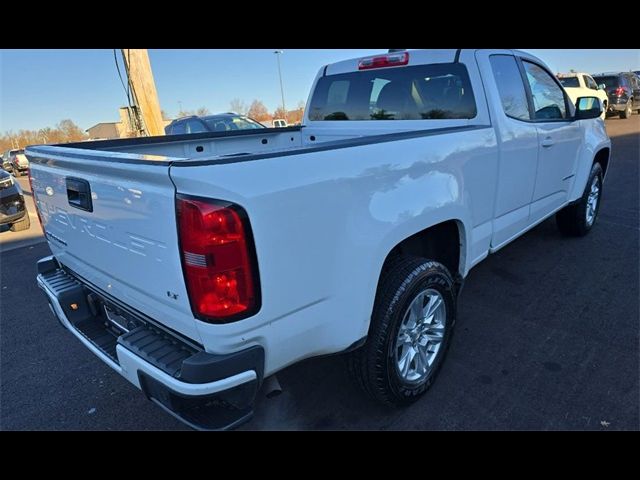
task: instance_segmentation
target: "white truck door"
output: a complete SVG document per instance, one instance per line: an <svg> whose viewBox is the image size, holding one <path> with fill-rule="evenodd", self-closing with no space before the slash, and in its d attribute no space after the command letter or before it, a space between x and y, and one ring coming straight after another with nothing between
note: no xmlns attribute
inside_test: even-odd
<svg viewBox="0 0 640 480"><path fill-rule="evenodd" d="M534 190L539 146L537 127L531 120L525 85L516 59L509 50L503 51L478 51L476 55L483 78L489 105L499 144L499 169L494 214L491 250L496 250L516 236L529 225L530 205Z"/></svg>
<svg viewBox="0 0 640 480"><path fill-rule="evenodd" d="M575 173L577 158L582 137L579 121L573 121L573 110L569 106L570 101L556 78L541 66L526 59L521 59L533 105L533 113L540 143L537 172L535 178L535 186L532 199L529 223L535 223L563 205L566 201Z"/></svg>

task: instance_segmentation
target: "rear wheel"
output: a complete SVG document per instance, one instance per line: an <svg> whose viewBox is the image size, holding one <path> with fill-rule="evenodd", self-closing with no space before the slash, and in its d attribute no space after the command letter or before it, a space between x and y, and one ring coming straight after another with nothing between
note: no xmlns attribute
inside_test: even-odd
<svg viewBox="0 0 640 480"><path fill-rule="evenodd" d="M444 359L451 337L455 321L455 293L453 279L445 266L437 262L415 257L400 256L392 260L382 277L376 299L367 341L364 346L349 355L348 361L351 374L364 391L380 403L391 405L403 405L413 402L429 388L435 378Z"/></svg>
<svg viewBox="0 0 640 480"><path fill-rule="evenodd" d="M25 212L25 214L19 221L15 222L11 225L10 230L14 232L28 230L30 227L30 220L29 216L27 212Z"/></svg>
<svg viewBox="0 0 640 480"><path fill-rule="evenodd" d="M595 163L592 168L585 190L581 199L577 202L564 208L556 214L556 222L559 229L563 234L571 236L584 236L589 232L595 223L600 208L603 182L603 172L599 163Z"/></svg>
<svg viewBox="0 0 640 480"><path fill-rule="evenodd" d="M633 111L632 108L632 101L633 100L629 99L626 105L624 110L620 113L620 117L624 119L631 117Z"/></svg>

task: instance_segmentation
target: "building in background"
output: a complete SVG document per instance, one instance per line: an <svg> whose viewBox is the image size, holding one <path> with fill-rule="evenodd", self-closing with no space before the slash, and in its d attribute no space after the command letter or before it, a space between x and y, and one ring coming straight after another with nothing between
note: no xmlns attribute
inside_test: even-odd
<svg viewBox="0 0 640 480"><path fill-rule="evenodd" d="M132 126L131 118L129 114L129 107L121 107L119 110L120 121L116 122L101 122L91 127L86 130L90 140L114 139L121 138L135 137L135 130ZM165 126L172 122L170 120L163 120Z"/></svg>

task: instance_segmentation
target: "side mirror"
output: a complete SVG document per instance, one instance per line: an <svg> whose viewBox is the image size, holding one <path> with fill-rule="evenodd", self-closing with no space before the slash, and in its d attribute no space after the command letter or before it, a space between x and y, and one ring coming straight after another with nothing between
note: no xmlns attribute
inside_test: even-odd
<svg viewBox="0 0 640 480"><path fill-rule="evenodd" d="M576 103L575 120L592 119L600 117L602 113L602 107L600 101L597 97L579 97Z"/></svg>
<svg viewBox="0 0 640 480"><path fill-rule="evenodd" d="M599 90L603 90L604 91L606 87L607 86L603 83L604 84L599 84L598 87Z"/></svg>

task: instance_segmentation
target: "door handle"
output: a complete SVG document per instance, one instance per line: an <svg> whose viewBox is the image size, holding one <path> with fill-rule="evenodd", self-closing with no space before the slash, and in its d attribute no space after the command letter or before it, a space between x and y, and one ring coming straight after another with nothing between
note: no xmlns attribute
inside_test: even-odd
<svg viewBox="0 0 640 480"><path fill-rule="evenodd" d="M551 137L546 137L541 143L542 147L548 148L554 145L554 143L555 143Z"/></svg>

